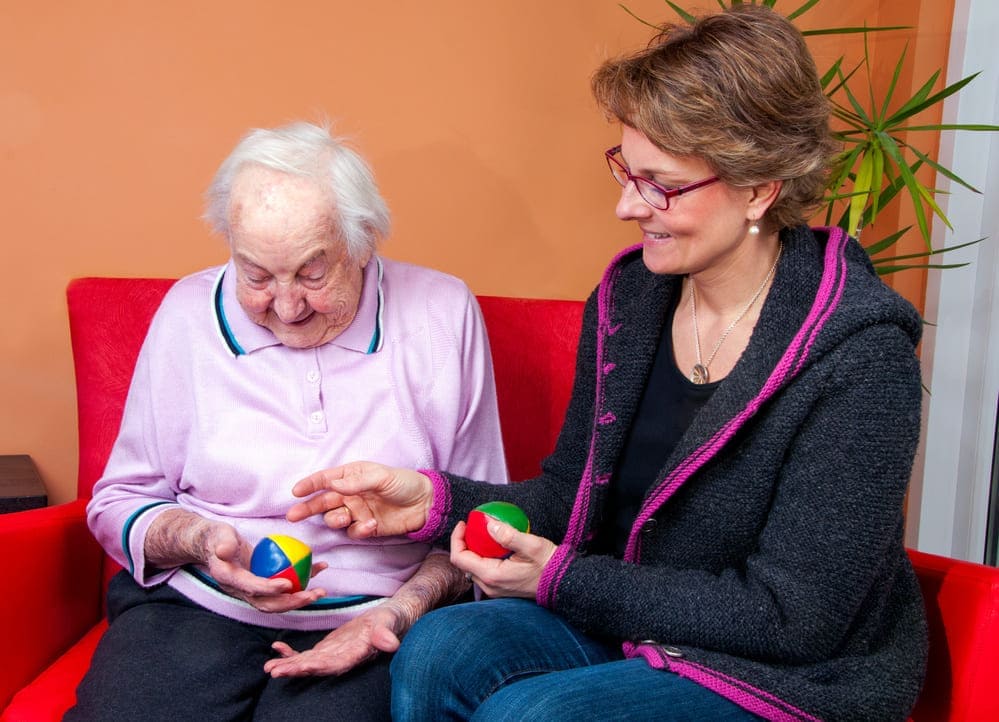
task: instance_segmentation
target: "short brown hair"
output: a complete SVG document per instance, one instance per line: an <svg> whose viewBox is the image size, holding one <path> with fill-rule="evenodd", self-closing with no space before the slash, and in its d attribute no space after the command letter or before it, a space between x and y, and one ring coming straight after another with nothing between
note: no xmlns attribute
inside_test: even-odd
<svg viewBox="0 0 999 722"><path fill-rule="evenodd" d="M829 130L830 104L822 89L815 64L800 32L786 18L763 6L741 5L699 19L692 25L665 25L647 48L629 56L605 62L595 73L591 83L595 98L609 116L643 133L654 144L668 154L703 158L723 181L739 188L774 180L784 181L779 196L767 212L765 220L776 228L800 224L821 203L832 159L839 148Z"/></svg>

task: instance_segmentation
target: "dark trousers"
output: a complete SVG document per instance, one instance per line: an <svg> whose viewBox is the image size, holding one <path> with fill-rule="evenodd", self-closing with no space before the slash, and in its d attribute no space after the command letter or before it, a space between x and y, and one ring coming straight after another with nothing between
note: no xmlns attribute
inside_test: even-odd
<svg viewBox="0 0 999 722"><path fill-rule="evenodd" d="M90 668L77 691L78 702L63 719L72 722L182 720L205 722L247 720L389 720L389 655L381 654L374 660L339 677L271 678L262 671L263 663L275 655L270 645L279 639L299 651L311 648L328 633L277 630L240 623L203 609L165 585L145 590L123 571L112 580L108 594L109 628L98 646Z"/></svg>

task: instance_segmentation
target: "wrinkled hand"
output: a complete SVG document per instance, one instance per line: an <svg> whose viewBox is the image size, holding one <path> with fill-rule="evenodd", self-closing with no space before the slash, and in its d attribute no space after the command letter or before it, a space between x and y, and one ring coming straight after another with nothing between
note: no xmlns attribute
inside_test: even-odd
<svg viewBox="0 0 999 722"><path fill-rule="evenodd" d="M252 546L228 524L216 523L206 539L206 545L209 550L206 561L208 572L224 591L233 596L244 600L259 610L267 612L283 612L303 607L316 601L325 595L325 591L319 588L290 593L292 582L286 579L269 579L255 575L249 570ZM311 577L326 568L327 564L323 562L312 565Z"/></svg>
<svg viewBox="0 0 999 722"><path fill-rule="evenodd" d="M271 647L281 656L264 663L264 672L276 678L317 675L341 675L373 658L380 652L394 652L400 645L400 636L404 633L402 616L388 602L363 613L330 633L311 649L299 652L283 642L275 642Z"/></svg>
<svg viewBox="0 0 999 722"><path fill-rule="evenodd" d="M451 563L470 574L483 593L491 597L519 597L535 600L542 571L557 549L557 545L543 537L521 532L509 525L491 518L486 529L495 541L514 552L512 556L502 559L485 558L469 550L465 542L465 522L459 522L451 535Z"/></svg>
<svg viewBox="0 0 999 722"><path fill-rule="evenodd" d="M187 510L172 509L158 516L147 533L145 543L146 562L152 565L166 569L193 563L202 565L225 592L250 604L257 609L267 612L282 612L303 607L325 596L325 590L319 588L290 593L293 584L288 579L267 579L254 574L249 570L253 547L230 524L207 519ZM312 566L312 576L327 567L326 563L318 563Z"/></svg>
<svg viewBox="0 0 999 722"><path fill-rule="evenodd" d="M291 507L285 517L290 521L298 521L314 515L322 515L325 524L331 529L346 529L349 537L357 539L404 534L418 530L424 526L433 497L431 482L426 476L415 471L390 467L370 462L355 462L317 472L296 483L291 492L298 497L312 497Z"/></svg>

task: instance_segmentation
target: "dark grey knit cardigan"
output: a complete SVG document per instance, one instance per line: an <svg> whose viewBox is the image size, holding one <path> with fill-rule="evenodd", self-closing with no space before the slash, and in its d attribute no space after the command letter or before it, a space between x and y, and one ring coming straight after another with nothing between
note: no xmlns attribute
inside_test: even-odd
<svg viewBox="0 0 999 722"><path fill-rule="evenodd" d="M922 597L903 545L903 501L920 427L921 376L915 353L921 322L913 307L877 279L862 248L837 229L799 228L783 231L784 252L758 322L742 358L699 413L649 491L629 539L625 560L587 554L587 547L603 518L607 487L650 371L668 303L680 287L681 278L654 275L643 266L640 249L625 251L615 259L586 306L572 397L557 445L537 478L507 487L484 486L449 474L433 473L435 507L419 538L440 540L478 503L499 497L521 505L532 521L532 532L562 543L543 573L536 600L584 631L621 640L627 655L644 657L651 665L690 678L768 719L904 720L914 703L924 675L927 641Z"/></svg>

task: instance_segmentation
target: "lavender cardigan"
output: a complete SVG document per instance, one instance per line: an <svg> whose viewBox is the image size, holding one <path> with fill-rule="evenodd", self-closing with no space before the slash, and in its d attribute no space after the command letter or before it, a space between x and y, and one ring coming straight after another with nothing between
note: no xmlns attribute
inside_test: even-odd
<svg viewBox="0 0 999 722"><path fill-rule="evenodd" d="M688 677L767 719L904 720L915 701L924 675L927 642L922 597L903 545L903 501L919 433L921 389L916 349L921 321L913 308L878 279L860 246L837 229L799 228L782 232L785 250L756 328L741 359L691 425L649 491L630 534L625 560L587 554L587 547L602 522L607 487L640 399L662 330L664 310L680 286L680 278L654 275L642 265L640 249L628 249L614 260L587 305L572 397L561 434L539 477L509 487L489 488L450 474L434 473L435 508L419 538L440 539L477 503L498 498L517 502L530 516L534 533L562 542L543 573L536 600L584 631L621 639L626 655L643 657L650 665Z"/></svg>

